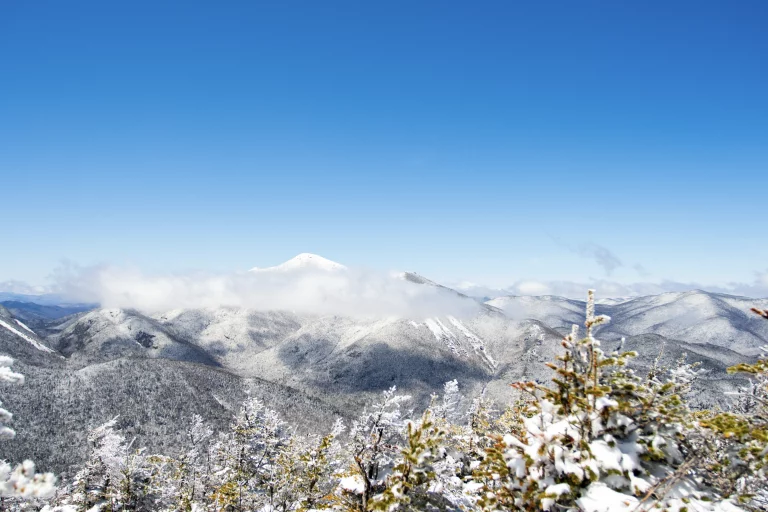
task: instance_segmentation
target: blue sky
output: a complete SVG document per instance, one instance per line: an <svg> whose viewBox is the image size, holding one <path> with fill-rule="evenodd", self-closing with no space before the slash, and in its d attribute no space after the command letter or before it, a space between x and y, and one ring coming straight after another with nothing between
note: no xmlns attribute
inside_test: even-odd
<svg viewBox="0 0 768 512"><path fill-rule="evenodd" d="M724 2L332 2L5 2L0 8L0 194L4 215L0 281L16 279L41 285L61 262L131 264L153 273L198 269L219 272L276 264L300 252L313 252L352 266L414 270L445 282L465 280L499 286L521 281L700 283L715 286L768 282L768 238L765 227L768 144L768 3L759 0Z"/></svg>

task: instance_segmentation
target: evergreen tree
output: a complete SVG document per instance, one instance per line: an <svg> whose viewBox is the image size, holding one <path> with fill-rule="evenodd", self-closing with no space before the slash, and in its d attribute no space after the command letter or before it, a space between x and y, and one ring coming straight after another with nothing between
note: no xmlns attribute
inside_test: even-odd
<svg viewBox="0 0 768 512"><path fill-rule="evenodd" d="M683 364L662 376L658 371L642 380L627 366L634 353L604 353L593 335L594 328L609 321L608 317L594 315L594 294L590 290L586 312L586 335L580 339L576 325L563 343L564 352L551 367L555 373L552 387L526 381L514 386L534 398L529 406L518 411L518 422L524 427L495 438L495 442L480 460L472 482L478 507L484 510L615 510L631 510L647 507L680 510L693 505L699 510L728 509L729 503L714 503L720 496L700 487L692 477L691 469L699 459L686 443L686 435L695 425L683 398L696 374L691 366Z"/></svg>
<svg viewBox="0 0 768 512"><path fill-rule="evenodd" d="M281 449L289 443L291 434L287 426L279 417L277 412L266 407L258 399L250 398L243 403L239 412L235 418L229 433L225 436L221 437L217 445L214 467L214 473L217 477L211 497L216 507L223 509L246 510L256 510L269 501L276 475L276 461Z"/></svg>
<svg viewBox="0 0 768 512"><path fill-rule="evenodd" d="M409 396L397 394L394 386L385 392L382 400L371 407L365 409L358 419L354 421L350 430L350 437L348 450L352 464L347 476L342 481L342 502L344 507L351 510L368 510L372 497L383 489L383 476L391 465L398 450L397 447L402 438L402 429L405 423L403 416L402 404L410 400Z"/></svg>

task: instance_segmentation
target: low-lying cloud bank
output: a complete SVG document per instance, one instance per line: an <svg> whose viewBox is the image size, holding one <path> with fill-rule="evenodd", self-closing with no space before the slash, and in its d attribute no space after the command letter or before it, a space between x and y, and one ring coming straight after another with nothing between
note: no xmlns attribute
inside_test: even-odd
<svg viewBox="0 0 768 512"><path fill-rule="evenodd" d="M416 283L403 279L402 275L345 268L341 266L327 268L282 266L258 271L221 274L194 273L182 274L148 274L136 268L106 265L91 267L80 267L69 264L58 268L53 275L53 285L44 289L15 281L0 284L1 298L15 300L17 294L29 294L23 297L39 296L34 302L47 303L76 302L100 304L104 307L131 308L149 312L157 312L180 308L201 308L234 307L261 310L284 310L323 315L333 314L349 316L396 316L418 318L441 315L471 316L479 312L480 304L437 286ZM554 295L583 300L588 289L597 289L599 298L626 298L672 292L683 292L696 289L756 298L768 297L768 271L755 273L752 283L731 283L716 286L667 280L651 282L622 283L603 278L583 281L555 281L521 280L500 289L465 282L453 286L456 290L475 298L493 298L506 295Z"/></svg>
<svg viewBox="0 0 768 512"><path fill-rule="evenodd" d="M397 316L424 317L449 314L457 316L469 316L478 312L481 305L451 291L434 286L409 282L398 275L351 269L330 272L316 269L300 269L289 272L246 272L226 274L177 274L151 275L134 268L103 266L84 268L70 266L57 270L55 292L79 302L96 302L104 307L131 308L152 312L165 311L178 308L234 307L261 310L285 310L313 314L359 316Z"/></svg>

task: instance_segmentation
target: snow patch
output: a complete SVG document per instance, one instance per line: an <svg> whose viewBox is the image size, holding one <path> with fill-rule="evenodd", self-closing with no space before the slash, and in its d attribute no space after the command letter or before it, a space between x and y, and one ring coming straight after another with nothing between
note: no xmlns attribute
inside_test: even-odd
<svg viewBox="0 0 768 512"><path fill-rule="evenodd" d="M459 320L454 317L448 316L448 323L459 329L458 335L447 325L439 318L429 318L425 320L425 324L430 330L437 340L447 345L454 354L465 356L468 354L467 346L467 340L474 351L482 356L491 367L495 367L495 361L489 356L485 352L484 344L482 340L463 325Z"/></svg>
<svg viewBox="0 0 768 512"><path fill-rule="evenodd" d="M437 340L447 345L453 354L466 354L466 351L459 345L458 340L455 334L443 324L439 318L427 318L425 323Z"/></svg>
<svg viewBox="0 0 768 512"><path fill-rule="evenodd" d="M339 483L341 488L349 492L356 494L362 494L365 488L364 483L360 477L356 475L341 478Z"/></svg>
<svg viewBox="0 0 768 512"><path fill-rule="evenodd" d="M17 319L14 319L15 322L24 329L30 332L31 333L36 335L36 333L26 325L24 323Z"/></svg>
<svg viewBox="0 0 768 512"><path fill-rule="evenodd" d="M429 318L425 320L425 324L433 334L438 341L442 341L442 331L437 323L433 320Z"/></svg>
<svg viewBox="0 0 768 512"><path fill-rule="evenodd" d="M606 484L599 482L595 482L590 485L584 493L576 502L580 509L586 512L610 512L636 509L639 503L637 498L610 489Z"/></svg>
<svg viewBox="0 0 768 512"><path fill-rule="evenodd" d="M24 333L11 326L11 325L0 319L0 326L4 327L10 331L23 339L31 344L36 348L41 351L52 353L54 353L54 351L48 347L40 343L36 340Z"/></svg>
<svg viewBox="0 0 768 512"><path fill-rule="evenodd" d="M469 330L460 320L452 316L448 316L449 322L460 331L469 341L473 349L483 357L493 370L497 367L497 363L485 349L485 344L482 339Z"/></svg>
<svg viewBox="0 0 768 512"><path fill-rule="evenodd" d="M339 271L348 269L343 265L314 254L308 253L303 253L279 265L271 267L263 268L255 267L249 270L252 272L282 272L309 269L328 271Z"/></svg>

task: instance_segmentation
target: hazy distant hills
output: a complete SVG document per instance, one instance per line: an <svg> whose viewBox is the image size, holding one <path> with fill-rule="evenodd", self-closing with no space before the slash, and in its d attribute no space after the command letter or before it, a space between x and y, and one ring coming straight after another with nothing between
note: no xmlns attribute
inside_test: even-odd
<svg viewBox="0 0 768 512"><path fill-rule="evenodd" d="M27 322L39 320L53 320L94 309L98 305L73 305L69 304L57 305L48 305L31 302L13 301L2 301L1 304L10 311L18 318Z"/></svg>
<svg viewBox="0 0 768 512"><path fill-rule="evenodd" d="M53 321L69 316L88 311L94 309L98 305L74 304L64 304L54 305L23 301L13 300L0 302L13 316L32 328L38 328L44 332Z"/></svg>
<svg viewBox="0 0 768 512"><path fill-rule="evenodd" d="M28 381L24 387L2 389L5 402L15 414L14 425L22 434L2 453L32 455L40 462L60 471L81 456L85 429L121 414L120 426L145 441L152 435L152 449L166 449L193 412L216 424L224 424L247 393L255 394L307 430L331 423L335 414L350 417L382 391L393 385L414 396L414 407L423 406L445 381L456 379L467 398L481 394L502 404L512 395L508 383L523 379L547 381L552 372L543 365L560 352L562 336L572 324L583 325L584 302L557 297L497 297L484 304L411 272L397 277L414 287L433 286L461 303L465 300L471 314L336 315L237 308L183 308L149 314L129 309L101 308L86 312L76 308L15 302L0 310L0 351L16 358ZM695 291L599 303L597 312L610 315L613 321L597 333L608 351L618 347L623 336L625 348L640 352L634 367L644 373L662 350L662 361L672 364L684 353L706 371L694 389L696 404L725 403L724 393L745 382L724 372L729 365L753 358L768 341L768 323L748 314L751 307L768 308L768 300L756 300ZM260 274L287 276L307 272L345 273L346 267L314 255L305 254L276 267L252 270ZM42 454L35 446L40 435L54 440L55 449Z"/></svg>
<svg viewBox="0 0 768 512"><path fill-rule="evenodd" d="M10 302L31 303L39 305L52 306L62 305L80 307L93 308L96 304L74 304L67 298L61 295L48 293L37 295L25 293L6 292L0 291L0 303Z"/></svg>
<svg viewBox="0 0 768 512"><path fill-rule="evenodd" d="M768 299L752 299L705 292L698 290L682 293L667 293L655 296L638 298L603 309L616 320L607 325L602 334L623 335L635 335L651 333L695 344L708 344L722 347L746 355L754 356L759 354L759 347L768 343L768 323L750 312L750 307L768 308Z"/></svg>
<svg viewBox="0 0 768 512"><path fill-rule="evenodd" d="M596 305L597 312L611 316L611 322L599 331L600 337L608 339L618 339L622 336L632 336L649 333L694 344L706 344L718 346L748 356L754 356L760 354L760 347L768 343L768 324L749 311L751 307L768 308L768 299L751 299L695 290L681 293L670 293L624 300L615 304L605 303ZM537 297L510 296L493 299L486 303L500 309L510 318L527 318L536 319L562 332L568 332L572 324L582 325L585 302L549 296Z"/></svg>

